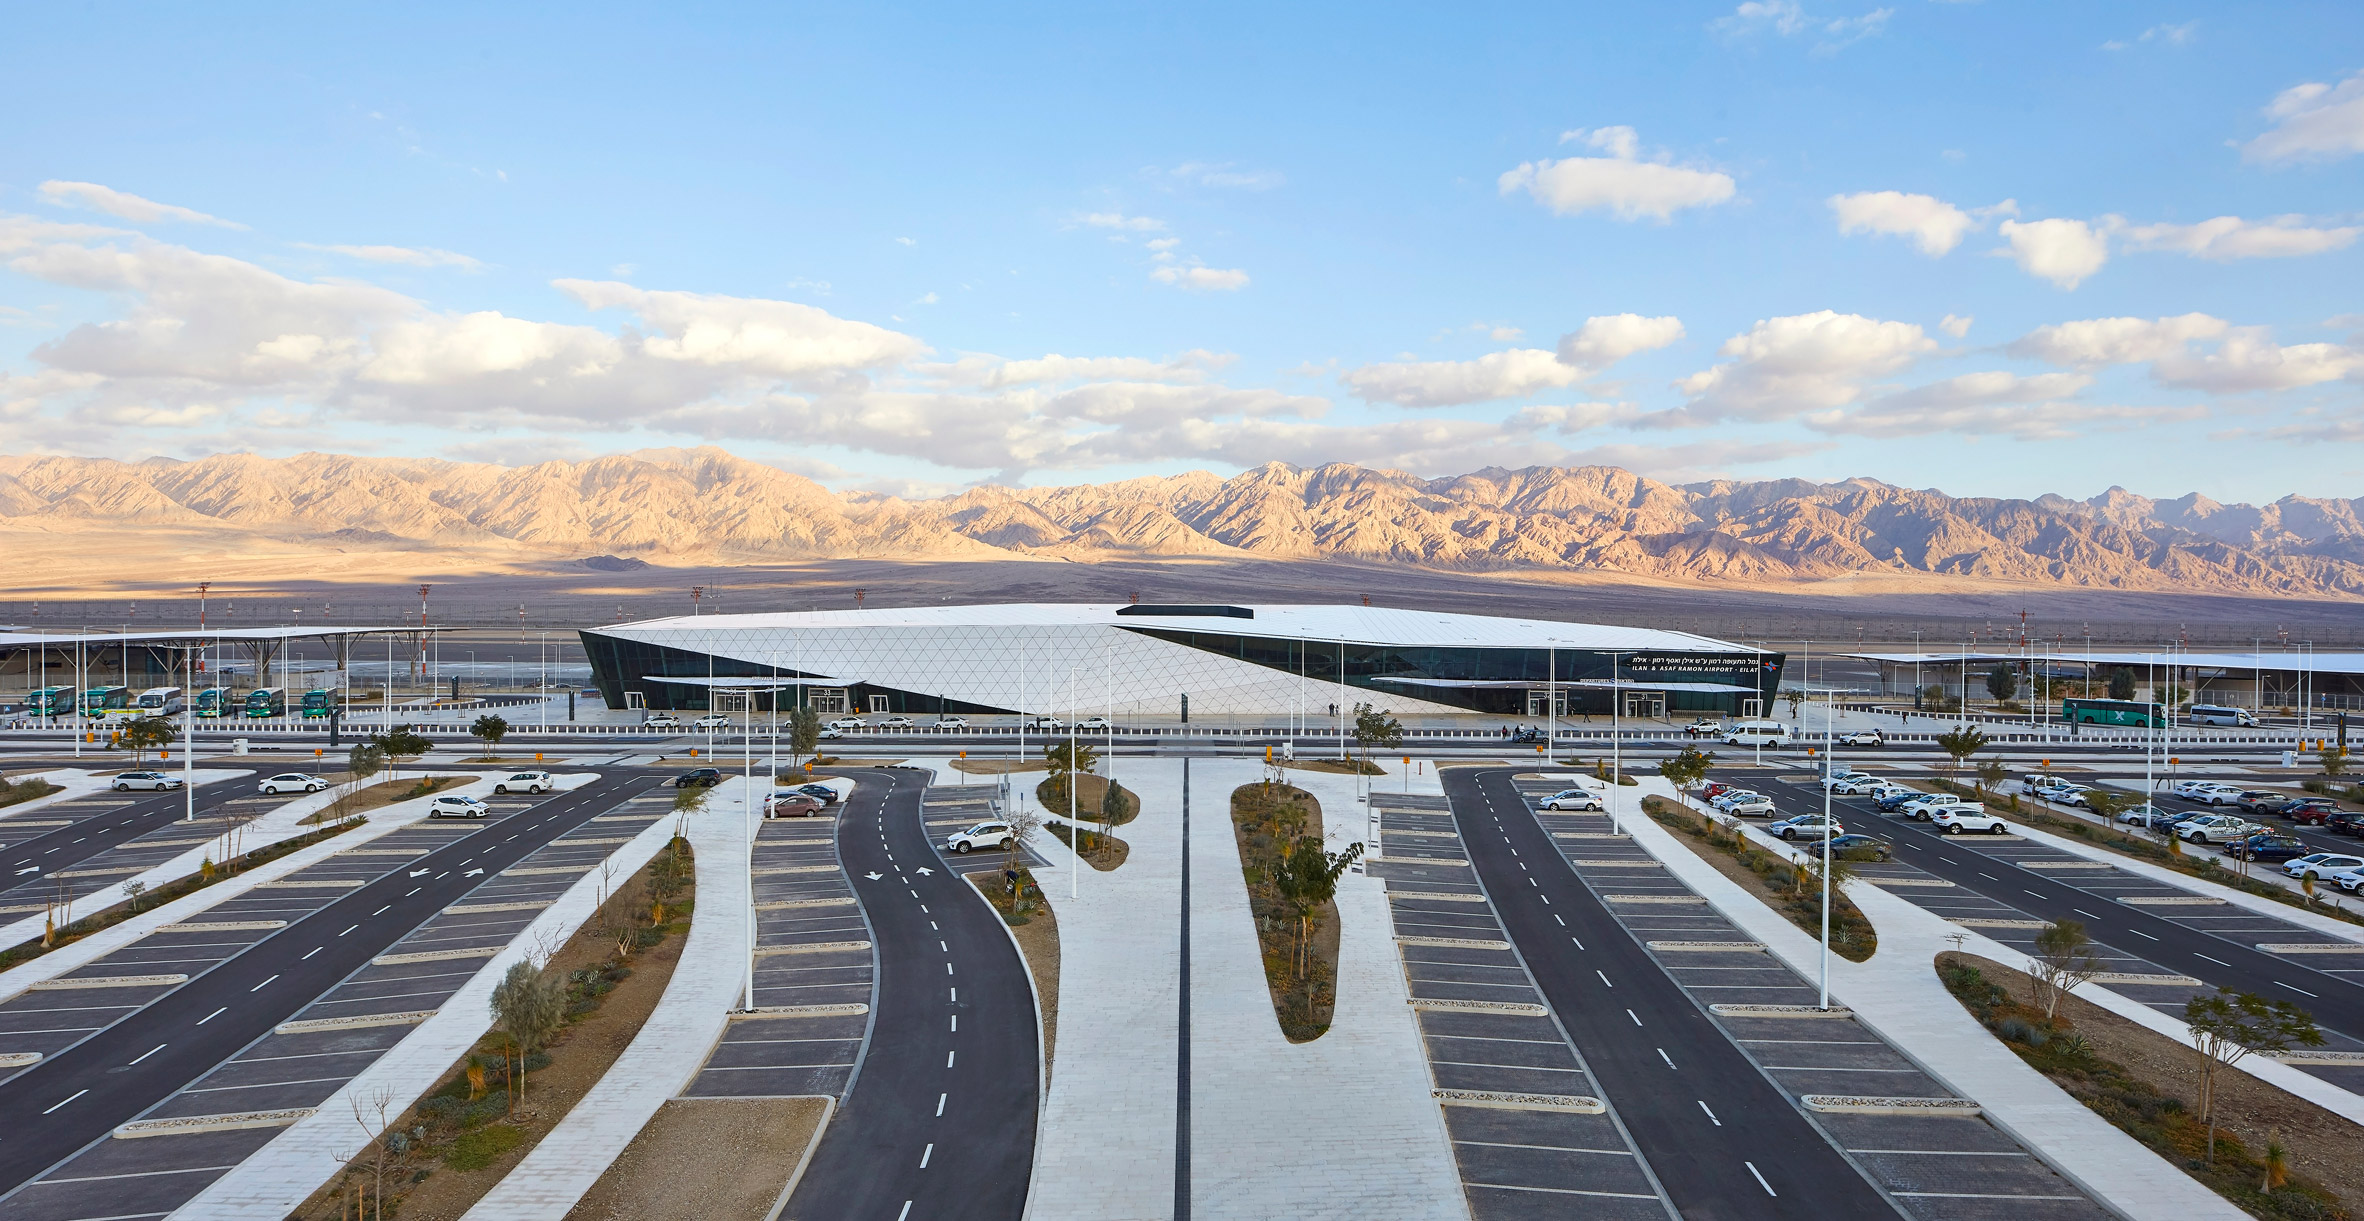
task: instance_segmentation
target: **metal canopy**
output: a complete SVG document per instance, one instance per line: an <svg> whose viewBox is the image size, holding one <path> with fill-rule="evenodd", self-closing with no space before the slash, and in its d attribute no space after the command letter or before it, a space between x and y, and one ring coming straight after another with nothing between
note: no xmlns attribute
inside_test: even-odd
<svg viewBox="0 0 2364 1221"><path fill-rule="evenodd" d="M718 689L774 690L792 690L802 687L838 687L858 685L858 680L821 676L775 679L764 677L694 677L656 675L644 676L642 681Z"/></svg>

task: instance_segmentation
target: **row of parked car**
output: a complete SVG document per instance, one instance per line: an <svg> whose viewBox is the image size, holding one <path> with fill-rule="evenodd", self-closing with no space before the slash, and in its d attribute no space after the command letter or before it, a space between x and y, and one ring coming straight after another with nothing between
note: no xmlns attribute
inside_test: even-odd
<svg viewBox="0 0 2364 1221"><path fill-rule="evenodd" d="M924 724L904 715L889 715L873 720L848 714L824 723L820 736L831 740L845 733L928 729L932 731L966 730L972 727L967 717L942 716ZM727 713L711 713L687 723L686 728L696 731L727 730L740 722ZM639 723L643 729L682 729L686 726L674 713L651 712ZM1051 716L1037 716L1023 722L1024 727L1032 730L1063 731L1072 727L1066 720ZM1075 722L1072 729L1104 731L1112 727L1105 716L1093 716Z"/></svg>

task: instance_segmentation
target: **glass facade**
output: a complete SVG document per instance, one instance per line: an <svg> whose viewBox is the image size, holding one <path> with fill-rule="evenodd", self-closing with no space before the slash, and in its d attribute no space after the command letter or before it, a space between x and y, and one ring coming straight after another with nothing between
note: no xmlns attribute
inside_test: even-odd
<svg viewBox="0 0 2364 1221"><path fill-rule="evenodd" d="M627 707L626 691L639 693L648 709L704 712L717 705L703 679L775 678L788 688L799 676L794 667L778 667L584 631L579 635L590 661L594 683L609 708ZM1012 711L928 694L859 683L842 687L834 676L804 675L810 684L777 693L780 709L795 708L800 698L824 712L886 712L915 715L982 715ZM750 692L757 712L774 711L774 693L760 688ZM696 682L651 681L649 675L701 680ZM883 709L874 697L885 697Z"/></svg>

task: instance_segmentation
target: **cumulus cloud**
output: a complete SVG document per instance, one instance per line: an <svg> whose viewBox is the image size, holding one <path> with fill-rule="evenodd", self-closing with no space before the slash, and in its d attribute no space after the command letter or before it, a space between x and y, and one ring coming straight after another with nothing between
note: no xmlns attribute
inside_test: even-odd
<svg viewBox="0 0 2364 1221"><path fill-rule="evenodd" d="M1819 432L1880 438L1915 437L1943 432L1976 437L2000 435L2023 441L2072 439L2094 428L2121 430L2204 417L2207 409L2199 406L2135 406L2048 402L1893 403L1883 400L1859 411L1823 413L1806 417L1806 426Z"/></svg>
<svg viewBox="0 0 2364 1221"><path fill-rule="evenodd" d="M658 360L741 369L754 374L794 378L887 366L915 357L926 350L917 339L870 324L838 318L816 307L785 301L683 292L645 290L623 282L561 279L553 284L592 310L625 309L637 315L654 333L641 340L640 352Z"/></svg>
<svg viewBox="0 0 2364 1221"><path fill-rule="evenodd" d="M2297 388L2348 378L2364 378L2364 349L2337 343L2278 345L2265 327L2237 327L2212 316L2194 313L2161 319L2113 318L2074 321L2039 328L2011 344L2010 352L2061 366L2091 368L2114 364L2149 363L2153 377L2163 384L2215 393L2243 393ZM2212 351L2198 346L2215 341Z"/></svg>
<svg viewBox="0 0 2364 1221"><path fill-rule="evenodd" d="M1772 420L1841 407L1857 400L1871 381L1903 370L1938 346L1918 325L1827 311L1767 319L1722 344L1718 354L1733 359L1682 379L1676 386L1692 399L1686 407L1653 415L1649 422L1664 426L1689 426L1731 418Z"/></svg>
<svg viewBox="0 0 2364 1221"><path fill-rule="evenodd" d="M1188 265L1169 263L1152 269L1149 276L1158 282L1197 291L1235 291L1245 287L1251 282L1248 273L1239 269L1216 269L1193 264Z"/></svg>
<svg viewBox="0 0 2364 1221"><path fill-rule="evenodd" d="M1710 29L1723 36L1737 38L1766 33L1786 38L1804 34L1816 34L1815 52L1827 55L1855 42L1880 33L1895 13L1891 8L1876 8L1858 16L1830 18L1809 15L1796 0L1746 0L1732 13L1710 22Z"/></svg>
<svg viewBox="0 0 2364 1221"><path fill-rule="evenodd" d="M1599 209L1627 222L1648 217L1665 223L1676 211L1725 203L1735 194L1735 180L1722 172L1673 166L1664 158L1642 160L1637 133L1631 127L1617 126L1569 133L1562 140L1578 140L1608 155L1527 162L1498 176L1498 191L1505 195L1522 190L1557 215L1574 215Z"/></svg>
<svg viewBox="0 0 2364 1221"><path fill-rule="evenodd" d="M2219 338L2230 332L2229 322L2196 311L2179 316L2150 319L2123 317L2071 321L2040 327L2010 344L2009 353L2067 367L2091 368L2108 365L2157 361L2182 353L2193 341Z"/></svg>
<svg viewBox="0 0 2364 1221"><path fill-rule="evenodd" d="M2364 72L2356 73L2335 86L2317 82L2304 83L2282 91L2264 111L2273 125L2243 147L2248 160L2270 164L2304 161L2330 161L2364 152Z"/></svg>
<svg viewBox="0 0 2364 1221"><path fill-rule="evenodd" d="M1281 172L1266 170L1243 170L1229 163L1187 162L1165 170L1153 167L1143 172L1150 176L1178 183L1218 188L1256 191L1267 190L1282 185L1285 179Z"/></svg>
<svg viewBox="0 0 2364 1221"><path fill-rule="evenodd" d="M1981 226L1983 217L1990 214L2016 215L2016 204L2011 200L1973 213L1931 196L1889 190L1830 196L1826 202L1832 208L1842 234L1869 233L1910 237L1922 254L1939 258L1957 246L1965 235Z"/></svg>
<svg viewBox="0 0 2364 1221"><path fill-rule="evenodd" d="M1965 337L1973 324L1974 318L1970 316L1955 315L1950 313L1943 316L1939 324L1939 330L1955 339Z"/></svg>
<svg viewBox="0 0 2364 1221"><path fill-rule="evenodd" d="M1096 380L1196 383L1236 361L1235 355L1195 349L1165 360L1134 357L1073 357L1051 354L1039 358L1011 360L990 356L967 356L951 363L916 365L913 371L954 384L992 388L1039 383L1061 384Z"/></svg>
<svg viewBox="0 0 2364 1221"><path fill-rule="evenodd" d="M481 270L483 264L473 257L435 248L382 245L320 245L298 244L302 248L334 253L369 262L426 267L455 267L469 271Z"/></svg>
<svg viewBox="0 0 2364 1221"><path fill-rule="evenodd" d="M2132 41L2113 40L2103 43L2103 50L2116 51L2125 50L2136 44L2156 44L2170 46L2184 46L2193 43L2199 22L2194 20L2178 24L2159 24L2146 29Z"/></svg>
<svg viewBox="0 0 2364 1221"><path fill-rule="evenodd" d="M2112 226L2106 221L2099 226L2079 220L2056 218L2028 222L2004 221L1997 229L2009 244L2007 252L2025 273L2049 281L2062 290L2072 290L2106 264L2108 253L2107 236Z"/></svg>
<svg viewBox="0 0 2364 1221"><path fill-rule="evenodd" d="M1465 361L1395 362L1366 365L1343 374L1341 380L1361 399L1410 407L1436 407L1520 397L1546 390L1567 387L1630 355L1667 346L1685 334L1678 318L1623 314L1590 318L1578 329L1562 337L1556 352L1537 349L1512 349Z"/></svg>
<svg viewBox="0 0 2364 1221"><path fill-rule="evenodd" d="M1161 231L1166 228L1165 222L1153 217L1125 214L1121 212L1094 212L1081 215L1077 221L1088 227L1137 232L1150 232Z"/></svg>
<svg viewBox="0 0 2364 1221"><path fill-rule="evenodd" d="M139 223L181 222L243 230L247 226L183 207L162 203L93 183L53 180L41 183L38 189L44 199L54 204L95 210Z"/></svg>
<svg viewBox="0 0 2364 1221"><path fill-rule="evenodd" d="M2309 225L2303 217L2287 216L2253 222L2236 216L2223 216L2189 225L2159 224L2126 228L2123 238L2130 249L2166 251L2219 261L2255 258L2295 257L2342 249L2352 245L2363 228L2353 226L2323 227Z"/></svg>

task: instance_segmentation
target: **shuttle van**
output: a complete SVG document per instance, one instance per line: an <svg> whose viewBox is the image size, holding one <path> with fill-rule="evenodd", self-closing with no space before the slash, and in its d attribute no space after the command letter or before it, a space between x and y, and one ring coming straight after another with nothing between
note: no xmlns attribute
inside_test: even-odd
<svg viewBox="0 0 2364 1221"><path fill-rule="evenodd" d="M1796 741L1792 728L1776 721L1744 721L1734 722L1727 730L1723 738L1724 744L1734 746L1786 746Z"/></svg>
<svg viewBox="0 0 2364 1221"><path fill-rule="evenodd" d="M2240 707L2196 704L2189 708L2186 719L2189 724L2250 728L2256 728L2259 723L2251 712Z"/></svg>

